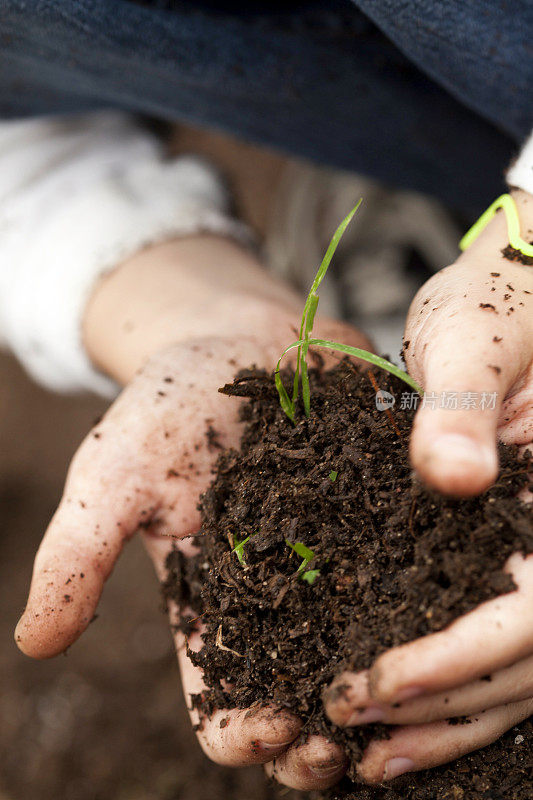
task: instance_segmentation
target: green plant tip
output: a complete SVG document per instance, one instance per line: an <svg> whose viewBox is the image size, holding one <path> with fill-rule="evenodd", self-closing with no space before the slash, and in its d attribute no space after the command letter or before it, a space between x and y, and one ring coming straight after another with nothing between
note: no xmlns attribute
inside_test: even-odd
<svg viewBox="0 0 533 800"><path fill-rule="evenodd" d="M310 549L300 542L292 543L285 539L286 544L303 559L297 571L298 574L305 573L306 568L310 561L315 557L315 553Z"/></svg>
<svg viewBox="0 0 533 800"><path fill-rule="evenodd" d="M302 580L306 581L308 584L312 585L320 574L320 569L315 569L313 570L308 570L302 574Z"/></svg>
<svg viewBox="0 0 533 800"><path fill-rule="evenodd" d="M315 556L314 552L309 548L300 542L292 543L285 539L287 545L302 558L310 562Z"/></svg>
<svg viewBox="0 0 533 800"><path fill-rule="evenodd" d="M338 475L338 472L333 470L329 473L329 479L334 483Z"/></svg>
<svg viewBox="0 0 533 800"><path fill-rule="evenodd" d="M459 244L460 249L464 251L471 245L494 216L497 210L502 208L506 218L509 244L516 250L520 251L524 256L533 257L533 245L524 240L520 234L520 222L515 201L510 194L503 194L496 199L486 210L462 238Z"/></svg>
<svg viewBox="0 0 533 800"><path fill-rule="evenodd" d="M362 197L341 223L333 236L318 270L305 303L299 333L299 339L284 350L278 361L275 372L275 383L279 396L281 408L292 422L296 424L295 412L299 394L300 381L302 389L302 398L305 416L310 417L310 392L307 361L307 354L311 346L326 347L358 358L388 371L401 379L422 396L423 392L420 386L405 372L387 360L367 351L339 343L310 338L319 300L318 289L326 273L342 235L362 202ZM282 359L293 347L298 349L291 397L284 386L280 373Z"/></svg>
<svg viewBox="0 0 533 800"><path fill-rule="evenodd" d="M251 534L244 539L240 541L234 536L234 542L237 541L237 544L231 552L235 553L241 565L244 566L246 565L244 554L244 547L252 537L252 536L256 534Z"/></svg>

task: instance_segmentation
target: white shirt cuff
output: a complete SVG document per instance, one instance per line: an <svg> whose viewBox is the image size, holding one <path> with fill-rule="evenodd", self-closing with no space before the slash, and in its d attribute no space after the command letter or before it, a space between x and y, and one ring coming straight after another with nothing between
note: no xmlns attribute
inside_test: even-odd
<svg viewBox="0 0 533 800"><path fill-rule="evenodd" d="M507 172L506 179L510 187L515 188L519 188L533 195L533 132L523 146L520 153Z"/></svg>
<svg viewBox="0 0 533 800"><path fill-rule="evenodd" d="M97 279L142 248L171 238L205 232L230 236L246 242L249 236L245 227L228 216L228 198L216 172L199 160L191 157L163 160L159 146L141 129L130 136L148 140L135 143L134 150L120 137L111 140L106 136L107 157L103 165L93 140L89 158L86 152L55 174L50 159L43 179L36 180L37 169L32 172L33 182L29 191L24 180L10 193L0 191L0 337L14 351L30 374L47 387L64 392L88 390L112 397L118 388L114 382L96 370L83 347L81 325L85 306ZM59 150L59 159L64 158L64 148Z"/></svg>

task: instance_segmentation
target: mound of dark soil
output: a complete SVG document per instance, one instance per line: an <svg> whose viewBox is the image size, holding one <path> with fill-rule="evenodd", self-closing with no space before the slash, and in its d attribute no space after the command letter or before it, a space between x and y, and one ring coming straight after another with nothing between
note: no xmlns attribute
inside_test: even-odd
<svg viewBox="0 0 533 800"><path fill-rule="evenodd" d="M368 376L345 361L329 372L314 370L311 374L312 416L293 426L281 410L272 377L259 372L244 373L221 391L248 399L241 411L245 426L240 452L232 450L220 454L213 483L201 498L202 528L197 540L200 556L186 562L177 550L169 556L164 595L190 607L193 612L180 621L189 630L192 618L202 614L205 647L191 657L204 671L209 691L192 698L195 705L207 715L215 708L244 708L267 701L295 712L305 721L303 735L322 733L343 745L353 765L372 736L387 736L385 725L343 730L332 725L322 711L321 692L343 668L366 669L382 651L440 629L484 601L515 589L512 579L501 570L511 552L533 552L533 511L515 496L528 482L528 463L511 448L501 448L501 471L495 486L478 498L459 500L441 497L422 487L413 475L408 460L408 439L414 412L396 406L390 413L376 410L375 390ZM491 747L438 770L397 779L389 788L343 787L333 796L367 800L497 799L527 800L532 787L525 773L531 766L531 726L526 723ZM406 388L399 380L379 373L379 386L399 398ZM302 559L289 544L303 543L315 555L300 571ZM233 548L249 536L238 557ZM513 744L517 736L525 737L519 746ZM497 794L506 780L506 793Z"/></svg>

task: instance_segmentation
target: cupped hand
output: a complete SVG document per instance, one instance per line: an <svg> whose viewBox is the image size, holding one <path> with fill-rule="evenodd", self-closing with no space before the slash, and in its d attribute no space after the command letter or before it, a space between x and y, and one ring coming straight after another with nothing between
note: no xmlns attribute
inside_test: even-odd
<svg viewBox="0 0 533 800"><path fill-rule="evenodd" d="M411 460L420 477L431 487L456 496L470 496L486 489L497 477L497 438L525 449L533 442L533 267L510 262L500 254L507 241L505 219L500 213L475 243L455 263L432 278L415 297L408 317L405 336L405 357L410 373L424 387L426 398L416 415L411 442ZM340 674L333 685L338 691L325 693L326 711L333 722L343 727L378 721L397 726L389 740L371 743L359 767L360 775L370 783L389 779L404 772L438 765L487 744L533 712L533 555L514 554L504 567L513 577L518 590L486 603L441 631L382 654L369 672ZM517 193L523 229L533 229L533 196ZM469 724L449 725L446 719L465 716Z"/></svg>
<svg viewBox="0 0 533 800"><path fill-rule="evenodd" d="M284 346L292 340L296 316L269 303L254 308L255 336L195 339L166 347L154 354L126 387L98 425L89 434L77 452L70 467L63 496L37 554L28 602L16 631L16 641L23 652L38 659L54 656L72 644L92 620L102 589L126 541L139 530L160 577L165 577L165 558L175 544L187 554L193 552L189 537L199 530L198 496L209 485L217 452L207 434L212 427L223 447L239 445L238 400L217 393L218 388L231 380L238 369L255 364L272 370ZM201 722L198 736L205 753L215 761L232 767L261 762L280 782L302 789L321 788L336 782L346 769L341 750L318 736L301 745L290 745L298 736L301 724L295 716L269 707L253 711L221 710L200 721L196 711L190 711L193 723ZM175 637L186 699L203 687L201 672L189 661L183 636L178 632ZM322 334L365 347L365 341L350 328L334 323L322 326ZM190 637L189 646L194 649L201 645L200 630ZM178 610L171 608L171 622L175 622Z"/></svg>

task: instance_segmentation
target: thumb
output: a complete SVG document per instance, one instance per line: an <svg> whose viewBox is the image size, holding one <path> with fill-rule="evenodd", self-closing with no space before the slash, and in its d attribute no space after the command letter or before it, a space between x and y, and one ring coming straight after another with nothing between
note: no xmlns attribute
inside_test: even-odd
<svg viewBox="0 0 533 800"><path fill-rule="evenodd" d="M498 472L497 431L503 403L509 388L515 385L522 370L521 356L526 350L508 330L505 337L491 321L487 321L481 308L478 314L470 312L461 317L461 322L451 321L448 316L423 329L415 343L415 348L407 361L412 372L420 377L425 393L414 422L411 440L411 461L422 480L430 486L447 494L464 497L481 493L493 483Z"/></svg>
<svg viewBox="0 0 533 800"><path fill-rule="evenodd" d="M504 384L482 369L457 366L453 369L431 371L426 381L425 394L415 420L411 441L411 458L413 466L423 480L432 487L447 494L464 497L480 493L494 482L498 469L498 461L496 445L496 431L504 393Z"/></svg>
<svg viewBox="0 0 533 800"><path fill-rule="evenodd" d="M136 485L134 471L126 470L120 448L104 437L101 441L99 433L93 433L85 440L72 462L62 500L44 536L36 557L27 605L15 631L16 644L24 653L35 658L48 658L65 650L85 629L91 621L105 582L111 571L124 543L136 530L140 522L153 512L148 495Z"/></svg>

